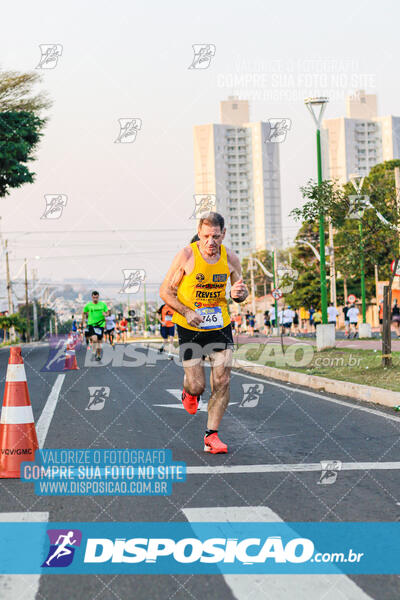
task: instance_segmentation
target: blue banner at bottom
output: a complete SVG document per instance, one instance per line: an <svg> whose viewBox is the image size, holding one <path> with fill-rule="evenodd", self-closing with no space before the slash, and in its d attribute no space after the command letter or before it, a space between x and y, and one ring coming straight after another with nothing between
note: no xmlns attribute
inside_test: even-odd
<svg viewBox="0 0 400 600"><path fill-rule="evenodd" d="M399 560L400 552L400 523L353 522L349 523L276 523L254 522L240 523L134 522L19 523L5 522L0 524L0 573L5 574L181 574L217 574L221 573L240 574L400 574Z"/></svg>

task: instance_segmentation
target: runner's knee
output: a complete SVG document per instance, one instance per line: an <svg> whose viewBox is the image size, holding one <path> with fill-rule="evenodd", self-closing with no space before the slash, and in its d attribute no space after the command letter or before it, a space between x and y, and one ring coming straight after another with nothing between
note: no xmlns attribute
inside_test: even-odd
<svg viewBox="0 0 400 600"><path fill-rule="evenodd" d="M214 390L220 390L228 388L230 383L230 375L229 371L227 372L219 373L217 375L214 371L213 376L213 386Z"/></svg>

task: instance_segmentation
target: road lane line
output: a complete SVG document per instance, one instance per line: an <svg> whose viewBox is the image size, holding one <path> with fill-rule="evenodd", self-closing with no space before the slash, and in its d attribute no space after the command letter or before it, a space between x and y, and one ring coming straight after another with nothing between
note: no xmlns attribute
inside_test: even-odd
<svg viewBox="0 0 400 600"><path fill-rule="evenodd" d="M261 382L265 384L285 389L292 392L303 394L322 399L334 403L365 412L367 412L396 422L400 424L400 418L397 416L393 416L385 413L378 410L361 406L340 400L327 396L295 387L292 385L286 385L274 382L267 378L256 377L252 375L245 374L237 371L232 371L232 374Z"/></svg>
<svg viewBox="0 0 400 600"><path fill-rule="evenodd" d="M277 575L273 574L243 575L236 575L224 574L224 579L237 600L264 600L269 597L278 600L286 600L291 597L300 600L329 600L342 598L348 600L373 600L347 576L342 574L334 575ZM267 507L245 506L243 507L217 507L195 508L183 508L182 511L189 522L283 522L279 515ZM194 524L193 529L196 533L196 525Z"/></svg>
<svg viewBox="0 0 400 600"><path fill-rule="evenodd" d="M65 374L59 374L56 379L39 419L36 425L36 431L39 445L39 449L43 447L45 442L52 418L56 407L63 382L65 378Z"/></svg>
<svg viewBox="0 0 400 600"><path fill-rule="evenodd" d="M40 578L40 573L33 575L0 575L0 596L1 600L35 600L39 590ZM0 513L0 522L49 522L49 512L10 512L8 513Z"/></svg>
<svg viewBox="0 0 400 600"><path fill-rule="evenodd" d="M322 471L321 463L313 463L281 464L277 464L240 465L190 466L186 468L186 474L196 475L209 474L270 473L293 472L301 472ZM396 470L400 469L400 462L342 462L340 469L341 471L386 470Z"/></svg>

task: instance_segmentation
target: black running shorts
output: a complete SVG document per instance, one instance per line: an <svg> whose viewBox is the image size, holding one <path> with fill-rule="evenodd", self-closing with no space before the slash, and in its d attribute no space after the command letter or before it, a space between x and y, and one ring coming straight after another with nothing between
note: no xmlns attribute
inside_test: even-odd
<svg viewBox="0 0 400 600"><path fill-rule="evenodd" d="M102 339L104 330L104 327L100 327L96 325L89 325L88 328L89 332L89 336L91 337L95 335L97 336L98 341Z"/></svg>
<svg viewBox="0 0 400 600"><path fill-rule="evenodd" d="M177 324L177 329L179 345L179 357L181 361L196 359L203 359L214 352L230 349L234 348L231 323L222 329L203 331L196 331L185 328Z"/></svg>

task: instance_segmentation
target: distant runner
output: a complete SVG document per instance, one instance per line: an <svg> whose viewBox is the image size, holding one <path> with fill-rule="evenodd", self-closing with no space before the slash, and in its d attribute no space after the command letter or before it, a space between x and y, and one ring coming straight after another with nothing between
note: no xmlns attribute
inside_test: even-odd
<svg viewBox="0 0 400 600"><path fill-rule="evenodd" d="M109 310L109 314L105 318L105 334L106 340L108 337L108 340L111 346L114 347L114 339L115 325L116 315L111 312L111 310Z"/></svg>
<svg viewBox="0 0 400 600"><path fill-rule="evenodd" d="M200 219L198 229L199 240L182 249L176 256L160 289L160 297L176 311L172 319L177 325L180 355L184 369L184 385L182 400L184 407L189 414L196 414L201 394L205 388L205 374L203 358L209 356L211 364L211 373L210 382L212 391L208 404L208 420L204 440L204 451L214 453L227 453L228 447L218 438L218 429L228 403L233 342L232 331L226 296L226 288L229 277L231 282L231 298L237 302L243 302L248 296L247 286L242 281L240 260L235 253L222 244L226 231L223 218L219 213L212 212Z"/></svg>
<svg viewBox="0 0 400 600"><path fill-rule="evenodd" d="M166 304L160 306L157 312L157 318L160 323L160 332L163 342L159 350L159 354L160 353L164 352L166 343L168 343L168 358L172 359L173 357L172 352L174 347L173 343L175 331L175 326L172 320L175 311L171 307Z"/></svg>
<svg viewBox="0 0 400 600"><path fill-rule="evenodd" d="M99 293L96 291L92 291L92 301L87 303L83 309L82 320L82 326L84 327L87 316L88 330L88 334L92 342L95 360L101 361L101 342L105 325L105 318L109 313L107 305L103 301L99 301Z"/></svg>

